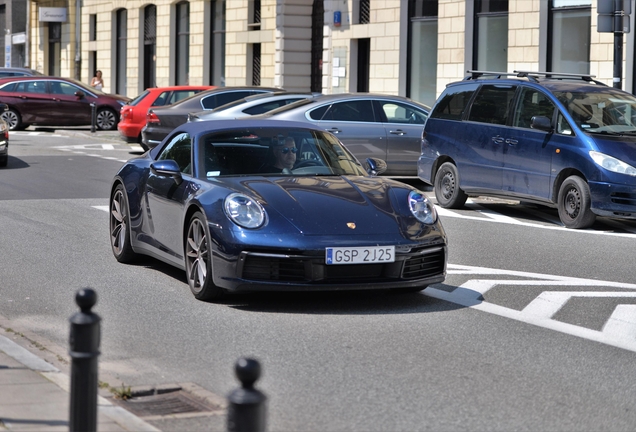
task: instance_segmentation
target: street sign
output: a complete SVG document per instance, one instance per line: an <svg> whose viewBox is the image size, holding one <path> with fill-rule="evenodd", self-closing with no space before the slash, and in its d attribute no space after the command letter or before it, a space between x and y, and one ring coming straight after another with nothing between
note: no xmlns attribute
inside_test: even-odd
<svg viewBox="0 0 636 432"><path fill-rule="evenodd" d="M624 33L630 33L631 0L597 0L597 10L598 14L597 19L597 32Z"/></svg>

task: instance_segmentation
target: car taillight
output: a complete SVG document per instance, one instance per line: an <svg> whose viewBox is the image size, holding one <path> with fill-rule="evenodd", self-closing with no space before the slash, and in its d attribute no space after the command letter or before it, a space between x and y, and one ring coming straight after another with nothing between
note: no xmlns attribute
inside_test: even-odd
<svg viewBox="0 0 636 432"><path fill-rule="evenodd" d="M160 123L160 120L157 115L153 112L148 112L147 117L146 115L147 123Z"/></svg>
<svg viewBox="0 0 636 432"><path fill-rule="evenodd" d="M4 131L4 136L5 140L8 140L9 138L9 131L7 130Z"/></svg>
<svg viewBox="0 0 636 432"><path fill-rule="evenodd" d="M133 118L133 111L131 107L122 107L120 114L121 114L121 118L124 119L132 120Z"/></svg>

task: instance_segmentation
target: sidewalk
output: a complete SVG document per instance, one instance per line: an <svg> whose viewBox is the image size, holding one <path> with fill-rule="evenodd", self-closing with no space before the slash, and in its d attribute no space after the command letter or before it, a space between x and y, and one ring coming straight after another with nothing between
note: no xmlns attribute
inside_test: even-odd
<svg viewBox="0 0 636 432"><path fill-rule="evenodd" d="M52 365L4 336L0 336L0 430L23 431L69 431L70 397L70 377ZM157 431L159 430L124 409L115 405L98 395L98 431Z"/></svg>

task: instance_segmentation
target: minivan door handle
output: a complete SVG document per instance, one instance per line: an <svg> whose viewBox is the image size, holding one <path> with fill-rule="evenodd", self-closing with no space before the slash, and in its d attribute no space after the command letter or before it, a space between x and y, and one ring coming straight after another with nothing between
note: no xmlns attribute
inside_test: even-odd
<svg viewBox="0 0 636 432"><path fill-rule="evenodd" d="M518 144L518 140L510 138L509 138L505 140L506 144L507 144L511 146L516 146Z"/></svg>
<svg viewBox="0 0 636 432"><path fill-rule="evenodd" d="M496 144L503 144L504 142L504 138L500 136L494 136L496 137L492 137L492 141Z"/></svg>
<svg viewBox="0 0 636 432"><path fill-rule="evenodd" d="M337 134L341 132L341 130L339 128L335 127L331 128L326 130L330 132L332 132L330 133Z"/></svg>
<svg viewBox="0 0 636 432"><path fill-rule="evenodd" d="M400 129L396 130L390 130L389 133L392 134L400 135L401 136L406 134L407 133Z"/></svg>

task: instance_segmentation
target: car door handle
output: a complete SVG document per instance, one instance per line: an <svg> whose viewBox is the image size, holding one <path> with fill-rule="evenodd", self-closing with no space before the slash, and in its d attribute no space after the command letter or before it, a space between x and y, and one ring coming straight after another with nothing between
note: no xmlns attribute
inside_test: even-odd
<svg viewBox="0 0 636 432"><path fill-rule="evenodd" d="M330 132L334 134L338 134L338 133L342 132L339 128L333 127L335 128L326 129Z"/></svg>
<svg viewBox="0 0 636 432"><path fill-rule="evenodd" d="M507 144L511 146L516 146L518 144L518 140L509 138L505 140L506 144Z"/></svg>
<svg viewBox="0 0 636 432"><path fill-rule="evenodd" d="M496 137L492 137L492 141L496 144L503 144L504 142L504 138L500 136L494 136Z"/></svg>
<svg viewBox="0 0 636 432"><path fill-rule="evenodd" d="M396 130L390 130L389 133L392 134L399 135L401 136L406 134L406 132L400 129Z"/></svg>

